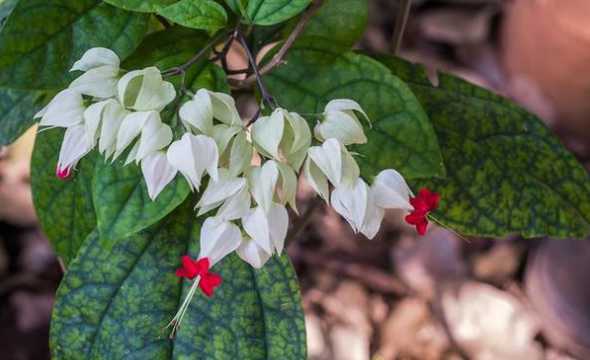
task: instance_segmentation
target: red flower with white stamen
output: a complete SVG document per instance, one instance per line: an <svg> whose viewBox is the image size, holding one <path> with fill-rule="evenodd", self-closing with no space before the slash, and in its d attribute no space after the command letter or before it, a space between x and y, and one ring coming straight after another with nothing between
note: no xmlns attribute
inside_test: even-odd
<svg viewBox="0 0 590 360"><path fill-rule="evenodd" d="M417 197L410 198L410 203L415 209L405 217L405 221L409 224L415 226L417 231L420 235L424 235L426 232L428 224L428 218L429 213L437 209L440 201L440 194L433 192L426 188L421 188Z"/></svg>
<svg viewBox="0 0 590 360"><path fill-rule="evenodd" d="M182 257L182 266L176 270L176 276L192 280L198 276L200 277L199 283L199 287L204 294L209 297L213 296L215 288L222 284L222 277L217 274L209 272L210 264L209 259L206 257L196 260L191 259L190 257L186 255Z"/></svg>

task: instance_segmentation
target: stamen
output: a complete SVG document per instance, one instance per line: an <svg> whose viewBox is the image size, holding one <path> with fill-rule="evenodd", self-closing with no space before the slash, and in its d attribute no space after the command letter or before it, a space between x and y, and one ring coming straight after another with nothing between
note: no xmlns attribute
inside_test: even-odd
<svg viewBox="0 0 590 360"><path fill-rule="evenodd" d="M167 328L172 326L172 330L169 336L170 339L173 339L178 331L182 321L194 296L200 282L201 277L197 276L194 281L187 294L183 302L174 317L166 327Z"/></svg>

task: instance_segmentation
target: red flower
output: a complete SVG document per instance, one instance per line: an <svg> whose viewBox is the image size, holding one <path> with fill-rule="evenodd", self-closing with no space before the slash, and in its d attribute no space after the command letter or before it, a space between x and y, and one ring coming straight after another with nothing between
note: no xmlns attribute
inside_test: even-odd
<svg viewBox="0 0 590 360"><path fill-rule="evenodd" d="M188 256L182 256L182 267L176 270L176 276L193 280L195 277L200 276L199 287L205 295L209 297L213 296L215 288L222 284L222 277L217 274L209 272L210 265L208 257L202 258L195 261Z"/></svg>
<svg viewBox="0 0 590 360"><path fill-rule="evenodd" d="M427 229L428 221L427 217L431 211L437 210L440 200L440 194L433 192L426 188L421 188L417 196L410 199L410 203L415 209L405 217L405 221L409 224L415 226L417 231L420 235L424 235Z"/></svg>

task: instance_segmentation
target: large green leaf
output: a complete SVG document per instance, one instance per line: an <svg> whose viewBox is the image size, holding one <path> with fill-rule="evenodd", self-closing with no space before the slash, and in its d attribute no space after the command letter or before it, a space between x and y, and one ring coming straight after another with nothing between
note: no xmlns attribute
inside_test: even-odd
<svg viewBox="0 0 590 360"><path fill-rule="evenodd" d="M223 6L212 0L201 0L197 1L191 0L180 0L180 1L158 11L158 13L167 19L183 26L195 29L205 30L212 33L224 27L227 21L227 14Z"/></svg>
<svg viewBox="0 0 590 360"><path fill-rule="evenodd" d="M310 4L311 0L249 0L246 9L246 17L249 22L259 25L273 25L285 21L301 12Z"/></svg>
<svg viewBox="0 0 590 360"><path fill-rule="evenodd" d="M308 42L316 40L330 40L332 50L336 45L343 50L349 50L364 34L368 18L368 0L326 0L322 6L305 27L305 29L299 38L299 42Z"/></svg>
<svg viewBox="0 0 590 360"><path fill-rule="evenodd" d="M587 172L550 132L538 118L506 100L486 90L446 74L438 74L438 86L432 86L423 68L398 59L384 58L383 62L396 74L408 82L430 116L439 140L448 173L448 179L434 180L425 183L442 194L443 202L435 217L444 224L466 234L493 236L497 237L515 233L528 237L549 235L555 237L584 236L590 232L590 180Z"/></svg>
<svg viewBox="0 0 590 360"><path fill-rule="evenodd" d="M63 129L53 129L40 132L37 136L32 159L31 172L32 191L35 208L42 227L57 253L67 264L73 259L85 238L92 232L96 225L96 220L92 198L92 177L97 156L94 152L82 159L72 177L65 181L57 179L55 172L58 155L64 133Z"/></svg>
<svg viewBox="0 0 590 360"><path fill-rule="evenodd" d="M285 64L265 77L268 86L279 102L281 106L301 113L321 113L327 102L333 99L342 98L354 99L360 103L372 120L372 126L365 125L365 131L369 140L367 144L356 146L354 150L359 153L358 161L363 175L369 179L383 169L390 168L398 169L406 178L444 176L444 169L435 134L429 121L418 101L406 85L385 67L369 57L352 53L339 54L328 51L327 45L321 46L319 42L317 46L300 46L292 49ZM315 119L308 117L311 124L315 124Z"/></svg>
<svg viewBox="0 0 590 360"><path fill-rule="evenodd" d="M172 4L177 2L179 0L104 0L105 2L117 7L127 10L133 11L144 12L156 12Z"/></svg>
<svg viewBox="0 0 590 360"><path fill-rule="evenodd" d="M179 265L180 256L188 252L194 257L198 252L199 221L195 219L190 200L161 223L143 232L117 242L111 249L111 241L93 235L85 243L78 258L73 261L59 289L52 319L51 344L53 357L57 359L246 359L305 359L305 331L296 278L292 267L286 256L271 259L263 269L258 272L234 255L228 256L212 269L223 276L224 281L211 299L198 293L193 300L175 339L168 339L169 329L165 329L188 291L189 283L181 283L173 272Z"/></svg>
<svg viewBox="0 0 590 360"><path fill-rule="evenodd" d="M89 48L99 46L111 48L123 59L132 52L144 36L147 26L147 15L126 12L96 0L21 0L13 10L0 34L0 86L24 89L52 89L64 86L72 77L66 75L74 62Z"/></svg>
<svg viewBox="0 0 590 360"><path fill-rule="evenodd" d="M140 167L133 164L123 167L120 160L114 163L100 159L97 163L94 178L94 200L97 218L97 225L101 237L116 240L129 236L159 221L172 211L185 200L190 191L187 182L179 175L165 188L154 201L149 198L146 185Z"/></svg>
<svg viewBox="0 0 590 360"><path fill-rule="evenodd" d="M36 112L38 112L54 93L50 91L33 91L19 90L4 88L0 88L0 146L11 143L15 140L27 129L35 122L33 118Z"/></svg>

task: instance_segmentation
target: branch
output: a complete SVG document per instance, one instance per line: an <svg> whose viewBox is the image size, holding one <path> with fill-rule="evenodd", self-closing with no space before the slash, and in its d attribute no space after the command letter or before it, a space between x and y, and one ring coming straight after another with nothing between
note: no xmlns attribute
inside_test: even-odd
<svg viewBox="0 0 590 360"><path fill-rule="evenodd" d="M303 31L306 25L319 9L324 1L322 0L315 0L302 16L292 32L279 50L267 64L260 68L259 73L261 75L267 74L277 66L283 63L283 60L286 54ZM229 79L232 86L236 89L249 88L256 82L256 75L254 74L243 80Z"/></svg>
<svg viewBox="0 0 590 360"><path fill-rule="evenodd" d="M200 60L200 58L207 54L209 50L217 44L223 37L227 36L227 33L221 32L216 36L207 44L190 59L185 63L176 67L171 68L163 71L162 74L164 76L171 76L184 74L188 68Z"/></svg>
<svg viewBox="0 0 590 360"><path fill-rule="evenodd" d="M397 55L399 52L408 18L412 0L399 0L399 6L395 24L393 39L393 54Z"/></svg>

